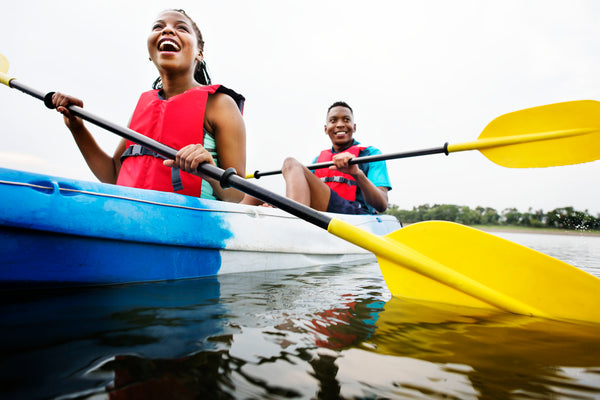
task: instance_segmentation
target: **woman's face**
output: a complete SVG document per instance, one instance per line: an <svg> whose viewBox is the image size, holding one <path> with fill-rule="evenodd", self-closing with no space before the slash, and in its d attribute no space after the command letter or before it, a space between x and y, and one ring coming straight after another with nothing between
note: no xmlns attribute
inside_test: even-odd
<svg viewBox="0 0 600 400"><path fill-rule="evenodd" d="M195 62L202 60L202 52L198 46L198 39L195 33L191 22L187 16L175 11L166 11L160 14L152 26L152 30L148 38L147 44L150 57L160 71L180 71L185 72L189 70L193 74Z"/></svg>

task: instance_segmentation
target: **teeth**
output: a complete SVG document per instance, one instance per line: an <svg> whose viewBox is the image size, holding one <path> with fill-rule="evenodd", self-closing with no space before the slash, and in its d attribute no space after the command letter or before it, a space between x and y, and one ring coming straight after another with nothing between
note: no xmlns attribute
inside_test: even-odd
<svg viewBox="0 0 600 400"><path fill-rule="evenodd" d="M165 40L159 44L159 50L164 51L179 51L180 49L179 45L173 41L169 40Z"/></svg>

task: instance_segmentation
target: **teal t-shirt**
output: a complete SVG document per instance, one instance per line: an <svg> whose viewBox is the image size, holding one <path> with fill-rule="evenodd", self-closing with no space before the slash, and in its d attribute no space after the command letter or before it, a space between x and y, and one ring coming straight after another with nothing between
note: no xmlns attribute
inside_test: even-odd
<svg viewBox="0 0 600 400"><path fill-rule="evenodd" d="M204 129L203 147L210 153L214 160L217 166L219 166L219 162L214 138ZM212 187L206 179L203 178L201 188L201 195L200 197L205 199L218 200L214 195Z"/></svg>

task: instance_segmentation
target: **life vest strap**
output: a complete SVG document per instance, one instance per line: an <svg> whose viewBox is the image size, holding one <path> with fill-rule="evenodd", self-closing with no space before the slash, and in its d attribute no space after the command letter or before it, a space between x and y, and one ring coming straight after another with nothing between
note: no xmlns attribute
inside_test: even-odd
<svg viewBox="0 0 600 400"><path fill-rule="evenodd" d="M329 182L344 183L350 186L357 186L357 185L356 181L352 180L350 180L342 176L325 176L327 177L323 177L319 178L325 183Z"/></svg>
<svg viewBox="0 0 600 400"><path fill-rule="evenodd" d="M162 159L168 159L161 155L138 144L135 144L128 147L120 157L121 164L127 157L144 156L150 156ZM183 187L181 176L179 168L171 168L171 180L174 191L181 191Z"/></svg>
<svg viewBox="0 0 600 400"><path fill-rule="evenodd" d="M120 158L121 164L125 158L133 156L138 156L147 155L152 156L158 158L167 159L167 158L138 144L135 144L128 147L123 153Z"/></svg>

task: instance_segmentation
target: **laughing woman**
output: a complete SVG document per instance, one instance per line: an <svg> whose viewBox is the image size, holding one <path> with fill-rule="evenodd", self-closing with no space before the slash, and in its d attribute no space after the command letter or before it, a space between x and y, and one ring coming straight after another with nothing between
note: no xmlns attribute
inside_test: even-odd
<svg viewBox="0 0 600 400"><path fill-rule="evenodd" d="M151 90L142 94L135 109L129 127L134 130L173 148L180 149L175 160L165 160L157 154L124 139L119 144L112 158L100 148L80 118L73 116L66 107L71 104L83 107L83 102L76 98L55 92L52 101L64 119L88 165L97 178L102 182L155 190L168 191L205 198L214 198L226 201L238 202L245 196L234 188L222 189L218 182L196 172L198 165L205 162L227 169L233 167L240 176L245 176L246 151L245 128L242 116L244 97L221 85L212 85L206 70L203 54L204 42L200 31L193 20L182 10L168 10L161 13L153 24L147 43L150 59L160 73ZM180 174L179 169L188 172Z"/></svg>

